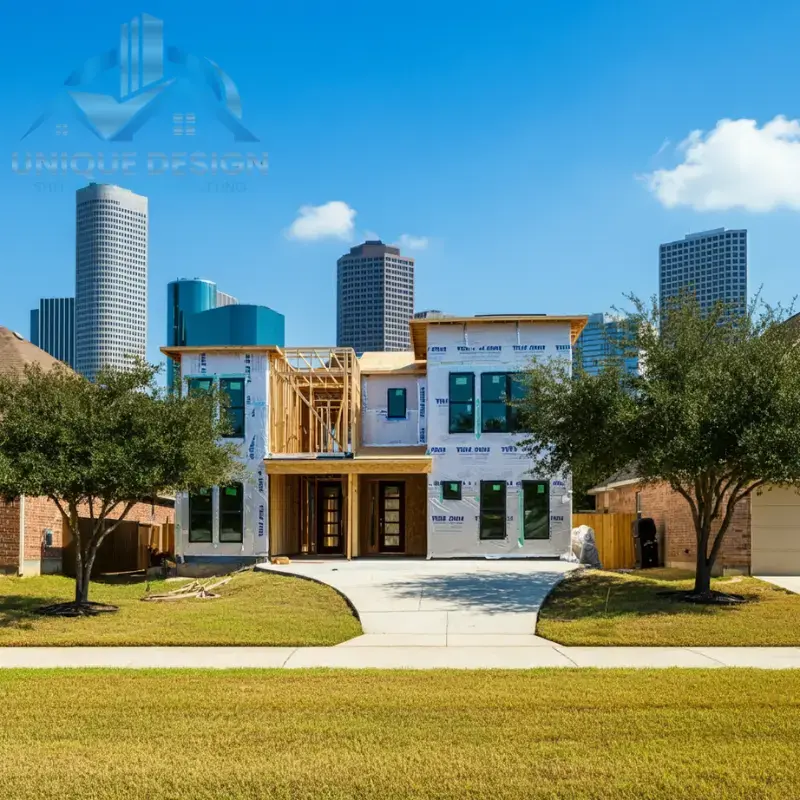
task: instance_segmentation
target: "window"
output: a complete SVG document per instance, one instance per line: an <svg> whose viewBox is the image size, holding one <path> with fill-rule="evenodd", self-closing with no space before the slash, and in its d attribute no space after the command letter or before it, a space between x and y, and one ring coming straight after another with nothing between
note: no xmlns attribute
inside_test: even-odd
<svg viewBox="0 0 800 800"><path fill-rule="evenodd" d="M210 391L212 384L212 378L190 378L187 382L189 395L196 395Z"/></svg>
<svg viewBox="0 0 800 800"><path fill-rule="evenodd" d="M230 427L230 431L226 434L226 438L244 438L244 378L224 378L220 380L220 390L228 399L227 413Z"/></svg>
<svg viewBox="0 0 800 800"><path fill-rule="evenodd" d="M480 540L487 540L506 539L506 481L481 481L480 486Z"/></svg>
<svg viewBox="0 0 800 800"><path fill-rule="evenodd" d="M443 481L441 485L442 487L442 500L462 500L462 481Z"/></svg>
<svg viewBox="0 0 800 800"><path fill-rule="evenodd" d="M388 400L387 404L388 408L387 419L405 419L407 412L406 388L390 388L388 391Z"/></svg>
<svg viewBox="0 0 800 800"><path fill-rule="evenodd" d="M220 487L219 503L220 511L219 543L241 543L243 539L243 487L240 482L229 486Z"/></svg>
<svg viewBox="0 0 800 800"><path fill-rule="evenodd" d="M481 429L483 433L498 432L517 432L520 428L519 409L509 401L518 401L524 397L524 387L516 373L483 373L481 377Z"/></svg>
<svg viewBox="0 0 800 800"><path fill-rule="evenodd" d="M474 431L474 373L450 373L449 378L449 433L470 433Z"/></svg>
<svg viewBox="0 0 800 800"><path fill-rule="evenodd" d="M212 504L212 490L208 487L189 494L189 543L209 543L213 541L212 524L213 511Z"/></svg>
<svg viewBox="0 0 800 800"><path fill-rule="evenodd" d="M523 481L522 485L523 495L523 534L525 540L549 539L550 535L549 528L549 483L545 481Z"/></svg>

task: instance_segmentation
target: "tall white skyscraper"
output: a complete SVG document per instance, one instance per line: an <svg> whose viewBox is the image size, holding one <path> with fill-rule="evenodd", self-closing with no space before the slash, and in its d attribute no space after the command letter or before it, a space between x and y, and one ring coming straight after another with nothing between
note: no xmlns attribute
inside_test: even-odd
<svg viewBox="0 0 800 800"><path fill-rule="evenodd" d="M148 199L118 186L92 183L76 193L76 273L75 318L76 370L92 380L103 366L127 367L135 356L146 357L148 230Z"/></svg>

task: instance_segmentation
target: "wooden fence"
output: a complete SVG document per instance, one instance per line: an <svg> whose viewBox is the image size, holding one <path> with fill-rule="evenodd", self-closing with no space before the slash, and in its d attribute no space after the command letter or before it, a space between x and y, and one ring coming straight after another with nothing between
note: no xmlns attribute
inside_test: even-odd
<svg viewBox="0 0 800 800"><path fill-rule="evenodd" d="M104 539L98 550L92 572L93 576L105 574L141 571L147 569L151 564L151 554L172 556L174 552L174 524L166 523L162 525L141 523L125 520ZM76 543L65 528L64 541L62 552L62 570L67 576L75 577L75 555ZM82 518L79 521L81 535L91 536L93 522L89 519Z"/></svg>
<svg viewBox="0 0 800 800"><path fill-rule="evenodd" d="M615 569L634 568L636 564L636 556L632 531L637 515L633 513L613 513L583 512L572 515L572 524L573 528L583 525L591 527L594 531L598 550L603 569Z"/></svg>

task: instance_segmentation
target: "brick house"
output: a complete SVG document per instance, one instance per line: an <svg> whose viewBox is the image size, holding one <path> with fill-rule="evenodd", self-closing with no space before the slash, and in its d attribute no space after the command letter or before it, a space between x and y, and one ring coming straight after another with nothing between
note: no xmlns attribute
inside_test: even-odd
<svg viewBox="0 0 800 800"><path fill-rule="evenodd" d="M45 497L21 497L10 503L0 502L0 573L32 575L48 572L60 572L62 565L62 550L69 534L60 512L53 502ZM27 364L38 364L45 370L60 362L24 339L21 335L0 326L0 374L20 374ZM138 503L125 518L132 522L158 525L174 521L174 500L163 498L150 503ZM89 517L88 505L79 510L80 517Z"/></svg>
<svg viewBox="0 0 800 800"><path fill-rule="evenodd" d="M800 575L800 493L792 487L766 486L738 504L723 543L715 568L715 572L724 574ZM686 500L665 483L650 485L643 484L634 471L623 470L588 492L596 497L596 510L609 513L634 513L654 519L659 537L659 546L665 566L694 570L696 555L695 532L690 510Z"/></svg>

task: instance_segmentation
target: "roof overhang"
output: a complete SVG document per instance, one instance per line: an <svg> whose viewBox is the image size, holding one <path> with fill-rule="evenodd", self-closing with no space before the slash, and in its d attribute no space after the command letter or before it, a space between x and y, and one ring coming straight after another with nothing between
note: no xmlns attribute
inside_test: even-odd
<svg viewBox="0 0 800 800"><path fill-rule="evenodd" d="M238 353L269 352L278 352L282 349L276 345L209 345L205 346L164 346L160 348L160 352L169 358L178 359L184 354L211 353L215 352Z"/></svg>
<svg viewBox="0 0 800 800"><path fill-rule="evenodd" d="M627 479L593 487L587 491L587 495L596 495L608 491L627 486L641 483L641 478L634 478L630 479Z"/></svg>
<svg viewBox="0 0 800 800"><path fill-rule="evenodd" d="M368 456L349 458L289 457L272 457L264 459L267 475L316 475L320 476L333 475L366 474L429 474L432 470L432 456Z"/></svg>

